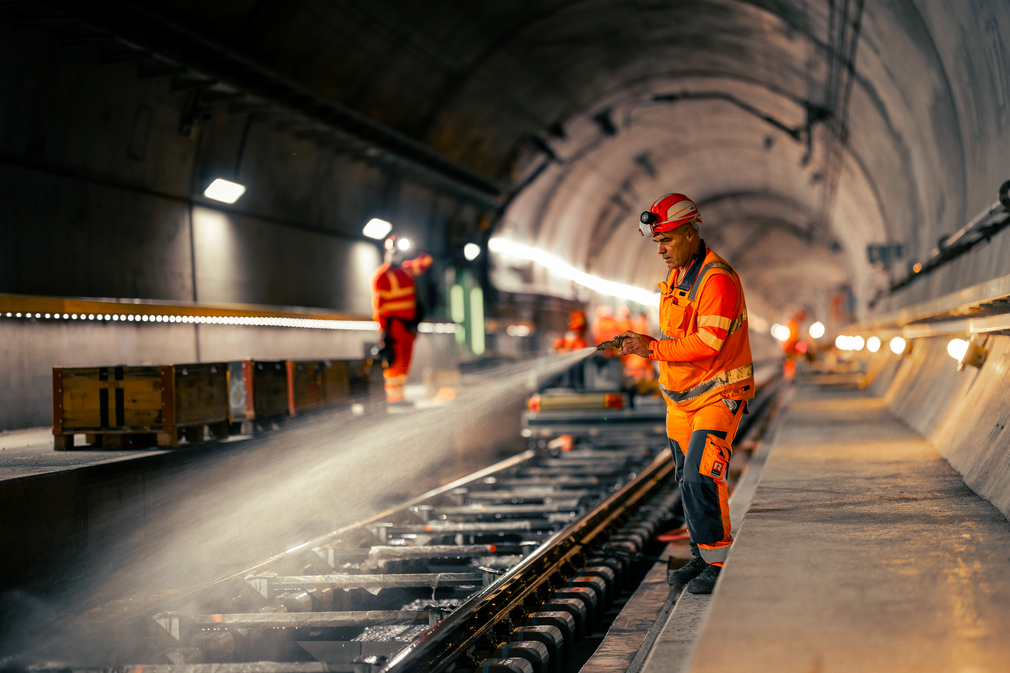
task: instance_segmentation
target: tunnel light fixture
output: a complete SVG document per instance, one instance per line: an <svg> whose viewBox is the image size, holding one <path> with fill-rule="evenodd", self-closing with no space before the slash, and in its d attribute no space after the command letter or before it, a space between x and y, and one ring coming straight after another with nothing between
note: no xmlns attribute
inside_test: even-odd
<svg viewBox="0 0 1010 673"><path fill-rule="evenodd" d="M874 353L878 352L881 346L881 342L879 338L875 336L871 336L866 342L866 347L869 352Z"/></svg>
<svg viewBox="0 0 1010 673"><path fill-rule="evenodd" d="M896 336L891 339L889 343L889 347L892 353L899 355L905 352L906 345L906 341L901 337Z"/></svg>
<svg viewBox="0 0 1010 673"><path fill-rule="evenodd" d="M409 239L404 238L400 238L397 242L397 248L402 251L406 251L410 249L411 243Z"/></svg>
<svg viewBox="0 0 1010 673"><path fill-rule="evenodd" d="M418 332L423 333L450 334L461 331L463 329L462 325L458 325L453 323L433 323L423 322L418 324Z"/></svg>
<svg viewBox="0 0 1010 673"><path fill-rule="evenodd" d="M861 351L866 344L862 336L839 335L835 341L835 345L839 350L848 351Z"/></svg>
<svg viewBox="0 0 1010 673"><path fill-rule="evenodd" d="M372 218L367 222L362 231L364 236L377 240L381 240L389 234L393 228L390 222L377 218Z"/></svg>
<svg viewBox="0 0 1010 673"><path fill-rule="evenodd" d="M467 243L463 249L463 255L467 261L472 261L477 258L481 254L481 250L480 246L474 243Z"/></svg>
<svg viewBox="0 0 1010 673"><path fill-rule="evenodd" d="M770 334L776 339L784 342L790 338L791 332L788 327L775 322L770 329Z"/></svg>
<svg viewBox="0 0 1010 673"><path fill-rule="evenodd" d="M518 259L531 261L577 284L604 295L616 297L649 306L659 306L660 294L645 289L604 279L577 269L558 257L535 247L527 246L504 238L496 237L489 240L488 247L492 252Z"/></svg>
<svg viewBox="0 0 1010 673"><path fill-rule="evenodd" d="M247 191L244 185L221 178L217 178L205 189L204 196L210 199L229 204L234 204Z"/></svg>
<svg viewBox="0 0 1010 673"><path fill-rule="evenodd" d="M815 339L819 339L824 336L826 330L824 324L818 321L810 325L808 329L808 333L811 338Z"/></svg>
<svg viewBox="0 0 1010 673"><path fill-rule="evenodd" d="M377 322L369 320L341 320L310 318L296 318L276 316L258 316L236 315L226 316L155 314L100 314L18 313L7 312L4 317L18 319L77 320L101 321L111 323L115 322L222 325L318 329L349 331L378 331L379 327ZM448 322L423 322L418 325L418 332L436 334L449 334L458 333L463 330L463 326Z"/></svg>
<svg viewBox="0 0 1010 673"><path fill-rule="evenodd" d="M948 342L947 349L948 355L954 359L960 364L968 350L969 342L959 338L954 338Z"/></svg>

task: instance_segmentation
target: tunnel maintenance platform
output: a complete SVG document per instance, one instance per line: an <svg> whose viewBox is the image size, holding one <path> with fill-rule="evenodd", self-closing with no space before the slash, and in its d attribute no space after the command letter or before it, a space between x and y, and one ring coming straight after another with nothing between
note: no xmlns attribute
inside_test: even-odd
<svg viewBox="0 0 1010 673"><path fill-rule="evenodd" d="M888 409L895 396L848 386L799 385L758 452L766 458L747 513L734 527L738 531L731 554L712 596L681 594L668 619L657 625L654 645L635 671L747 672L912 671L1006 671L1010 654L1010 525L1002 512L970 489L934 445Z"/></svg>

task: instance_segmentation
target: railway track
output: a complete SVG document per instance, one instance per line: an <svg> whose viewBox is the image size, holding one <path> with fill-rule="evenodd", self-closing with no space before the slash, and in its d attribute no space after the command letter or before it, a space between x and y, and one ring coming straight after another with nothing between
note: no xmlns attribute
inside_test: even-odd
<svg viewBox="0 0 1010 673"><path fill-rule="evenodd" d="M610 622L651 565L660 547L652 538L676 520L679 494L671 477L674 469L662 425L656 425L655 409L630 425L626 413L616 426L586 424L580 415L585 432L572 437L531 440L531 450L420 497L406 506L298 546L274 558L165 603L155 610L90 635L91 654L77 663L33 664L29 670L96 670L86 662L98 661L129 673L223 673L404 672L565 673L578 670L594 651Z"/></svg>

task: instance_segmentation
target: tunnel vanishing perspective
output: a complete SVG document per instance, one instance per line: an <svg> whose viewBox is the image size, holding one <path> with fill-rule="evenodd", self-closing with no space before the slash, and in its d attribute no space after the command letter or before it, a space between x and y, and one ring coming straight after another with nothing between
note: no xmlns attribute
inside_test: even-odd
<svg viewBox="0 0 1010 673"><path fill-rule="evenodd" d="M764 513L835 507L816 494L793 501L786 473L811 495L825 489L806 461L820 461L861 527L856 543L889 537L879 516L894 517L894 530L933 535L940 520L972 539L979 564L950 573L939 598L970 605L933 634L956 654L924 663L999 670L1000 603L1010 582L1002 557L1010 508L1010 407L1006 393L1010 348L1010 7L1002 0L537 0L467 3L450 0L167 0L127 1L17 0L0 3L0 378L0 444L21 451L17 433L46 427L48 447L130 450L133 435L98 441L70 420L72 377L95 367L103 424L127 429L126 400L150 396L151 419L133 423L163 447L216 442L273 426L256 416L252 376L257 363L273 367L277 413L317 412L381 382L385 318L378 315L374 275L391 256L424 259L424 270L383 287L395 304L405 282L420 310L403 318L417 336L400 385L425 392L421 407L455 403L472 416L431 428L397 420L387 490L362 479L360 494L319 495L337 523L287 496L327 491L324 468L379 473L381 441L355 429L356 455L328 458L310 478L298 472L326 445L317 433L343 433L317 420L289 431L304 447L280 460L280 440L261 440L253 467L232 456L186 488L188 458L163 458L166 477L145 476L92 497L69 473L91 458L62 458L59 487L9 485L2 547L30 550L5 559L0 617L26 615L22 593L63 605L84 595L50 570L62 566L44 529L75 536L82 573L102 575L86 600L115 600L116 565L101 551L110 540L153 558L157 515L177 496L197 522L201 492L221 500L270 484L263 502L247 507L247 520L270 516L265 501L288 514L247 539L234 531L229 554L205 547L215 563L180 562L164 576L206 580L372 514L492 462L516 442L598 450L593 439L516 424L524 395L543 386L599 393L602 404L646 409L645 386L606 389L607 361L570 374L536 355L618 335L599 326L616 315L643 333L659 334L657 285L667 274L654 242L638 233L639 214L665 193L689 194L701 214L700 235L741 276L756 368L763 373L800 363L797 398L769 396L781 427L768 474L755 467L749 522L799 558L807 551L775 532L834 544L832 534L799 518L770 523ZM799 617L773 619L752 631L725 601L710 614L730 631L738 625L769 669L794 664L820 671L862 666L817 635L801 658L760 644L804 627ZM167 433L152 420L190 370L218 384L227 415ZM841 570L822 582L796 583L847 618ZM766 585L728 566L726 585L760 606ZM921 612L958 612L926 601L914 582L894 594ZM895 667L919 660L914 637L898 629ZM745 666L735 660L685 656L684 671ZM431 473L407 446L413 430L433 447ZM923 561L929 550L907 541L901 563L948 573ZM524 413L550 418L551 393L542 390ZM755 534L737 548L738 558L763 559ZM38 476L14 461L7 482ZM355 403L351 424L372 418L370 405ZM188 413L180 407L156 416L167 427ZM864 484L884 515L857 498ZM165 518L166 540L186 527ZM192 530L215 531L222 522L210 518ZM906 489L918 512L903 519ZM887 484L867 464L898 475ZM711 630L691 642L711 647Z"/></svg>
<svg viewBox="0 0 1010 673"><path fill-rule="evenodd" d="M360 228L372 217L384 218L435 255L439 266L473 273L465 284L514 293L573 296L571 284L506 260L464 258L463 247L503 235L545 249L590 274L652 290L657 280L649 246L634 238L630 223L655 197L674 190L690 194L702 209L706 240L740 269L759 325L801 308L839 323L902 306L1001 275L1007 255L1001 240L894 294L888 287L993 200L1006 172L1002 154L1008 91L1004 22L999 3L838 2L560 2L472 8L462 15L454 5L349 3L14 3L4 10L6 38L7 70L5 239L4 291L17 294L315 307L359 314L367 311L367 279L377 261ZM448 319L448 290L456 278L436 273L426 289L434 314ZM236 181L250 190L230 207L203 196L215 179ZM867 246L901 246L901 258L884 265L869 262ZM533 321L528 300L515 317Z"/></svg>

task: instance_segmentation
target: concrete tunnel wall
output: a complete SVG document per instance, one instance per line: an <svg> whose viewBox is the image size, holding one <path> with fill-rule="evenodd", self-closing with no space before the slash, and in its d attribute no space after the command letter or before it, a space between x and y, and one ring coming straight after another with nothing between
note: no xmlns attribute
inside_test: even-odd
<svg viewBox="0 0 1010 673"><path fill-rule="evenodd" d="M187 135L178 131L190 93L173 89L171 79L139 76L134 63L106 63L98 50L67 49L52 30L20 30L10 16L0 15L0 292L11 294L313 307L359 316L371 315L369 280L382 258L377 243L361 237L361 227L372 215L394 220L397 232L434 253L440 262L420 285L431 318L444 320L446 271L447 221L475 223L478 210L369 164L351 161L268 123L216 108L214 118ZM195 325L132 325L0 321L0 431L51 424L51 367L230 360L239 358L282 359L360 358L377 333ZM203 187L217 175L247 183L249 193L232 209L202 198ZM450 335L420 335L418 357L435 366L449 365L456 347Z"/></svg>
<svg viewBox="0 0 1010 673"><path fill-rule="evenodd" d="M1010 379L1010 336L992 336L986 344L989 355L981 368L966 366L958 373L956 363L946 352L948 338L929 338L915 341L910 353L902 357L900 365L879 387L890 410L930 441L944 458L960 473L970 488L995 506L1010 520L1010 432L1006 429L1010 416L1010 398L1007 394L1007 384Z"/></svg>

